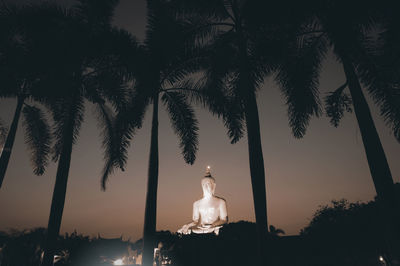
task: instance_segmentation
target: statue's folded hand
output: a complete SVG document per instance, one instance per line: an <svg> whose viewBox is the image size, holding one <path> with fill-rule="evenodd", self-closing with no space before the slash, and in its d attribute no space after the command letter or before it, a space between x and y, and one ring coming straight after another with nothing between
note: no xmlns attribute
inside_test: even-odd
<svg viewBox="0 0 400 266"><path fill-rule="evenodd" d="M198 227L204 229L208 229L212 227L213 227L212 224L203 224Z"/></svg>
<svg viewBox="0 0 400 266"><path fill-rule="evenodd" d="M183 228L181 228L176 232L183 234L191 234L192 229L191 231L191 229L196 227L197 224L193 222L192 223L186 224L181 227Z"/></svg>

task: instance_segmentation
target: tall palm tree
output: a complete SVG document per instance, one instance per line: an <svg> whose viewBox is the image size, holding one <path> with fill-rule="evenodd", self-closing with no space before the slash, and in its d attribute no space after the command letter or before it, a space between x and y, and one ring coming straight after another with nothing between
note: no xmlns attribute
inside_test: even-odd
<svg viewBox="0 0 400 266"><path fill-rule="evenodd" d="M2 32L0 39L0 56L1 60L0 69L0 80L1 84L0 91L0 97L13 97L17 98L17 103L15 113L2 150L0 158L0 188L3 182L11 154L20 117L22 112L25 119L25 139L31 152L31 159L34 169L35 175L43 175L49 158L51 139L50 129L45 119L43 112L38 108L27 104L27 100L32 100L31 94L37 78L37 71L33 66L34 62L31 61L33 50L30 45L30 41L24 33L22 28L15 22L20 13L23 12L23 8L18 8L15 6L2 4L0 8L0 16Z"/></svg>
<svg viewBox="0 0 400 266"><path fill-rule="evenodd" d="M53 159L58 162L58 166L49 219L44 254L43 265L52 265L55 245L60 229L65 199L72 149L78 135L83 118L86 100L97 104L100 118L107 120L112 113L107 106L106 100L116 108L125 96L124 91L126 73L123 69L124 60L131 60L128 54L116 54L132 50L136 45L136 41L126 32L112 28L109 21L112 16L112 11L117 2L113 0L97 3L87 0L80 0L73 8L68 10L51 4L46 4L26 7L21 14L18 21L22 23L24 31L30 41L29 45L33 51L30 60L35 63L37 77L30 96L44 104L52 114L55 123L54 130L55 144L53 150ZM109 125L104 121L103 125Z"/></svg>
<svg viewBox="0 0 400 266"><path fill-rule="evenodd" d="M374 1L333 1L328 0L324 1L316 1L304 7L310 19L304 24L304 32L310 32L304 40L305 46L303 55L292 61L287 73L294 81L294 87L302 86L301 80L308 77L318 77L321 66L320 62L330 47L337 59L343 66L346 82L326 98L327 114L331 117L331 121L336 127L345 110L354 110L362 138L372 179L374 183L378 199L381 205L386 222L387 230L386 235L398 249L400 236L398 226L400 222L399 213L400 208L396 199L393 180L388 163L367 102L363 93L361 82L381 109L381 113L389 125L393 125L394 136L399 139L399 107L400 100L398 90L388 84L373 58L373 54L377 51L371 43L371 30L379 17L376 13L379 9ZM305 75L290 75L296 73L296 66L303 65L306 61ZM346 88L350 91L350 96L344 93Z"/></svg>
<svg viewBox="0 0 400 266"><path fill-rule="evenodd" d="M102 180L102 185L104 190L109 175L115 167L125 167L127 156L127 150L130 141L137 129L141 127L146 108L152 104L152 120L149 162L143 237L143 265L153 265L153 250L155 246L156 219L157 209L157 195L159 170L158 138L159 106L161 101L170 117L173 129L180 139L180 145L184 159L189 165L194 163L198 146L198 123L194 115L194 111L188 102L189 98L186 93L190 83L184 82L185 77L195 72L199 65L199 58L194 49L186 45L185 30L185 25L177 23L173 6L168 1L160 0L147 0L147 29L145 41L141 47L137 62L132 67L132 72L135 79L130 102L120 111L114 124L114 141L109 142L108 150L110 155L106 163Z"/></svg>
<svg viewBox="0 0 400 266"><path fill-rule="evenodd" d="M256 99L256 90L262 83L265 69L260 68L260 63L251 53L252 40L247 31L246 24L246 17L243 17L244 1L203 1L199 3L193 1L192 6L184 2L184 9L189 14L189 20L195 27L200 37L200 42L211 43L209 61L206 71L205 90L215 90L222 91L232 99L232 105L238 107L236 119L231 120L238 129L238 135L231 135L232 124L227 124L232 143L237 142L247 131L250 171L258 240L258 255L263 254L262 250L265 246L264 239L268 230L265 175L260 132L259 117Z"/></svg>
<svg viewBox="0 0 400 266"><path fill-rule="evenodd" d="M295 44L293 34L297 28L286 23L290 15L285 4L268 2L268 7L263 6L261 1L200 1L180 1L188 21L197 32L198 42L209 50L205 73L204 90L219 90L228 97L231 106L221 110L215 110L213 106L217 101L207 104L213 112L223 111L229 131L228 133L233 144L247 132L250 171L257 228L257 233L260 258L264 259L265 238L268 230L266 195L265 172L261 140L258 108L256 99L257 91L262 85L265 77L275 72L281 63L283 57ZM296 137L301 137L305 131L305 126L311 116L319 114L319 105L316 93L312 90L307 94L303 95L304 105L300 105L294 99L303 92L287 89L282 90L286 97L289 110L290 124ZM292 121L298 121L303 118L302 123L295 123ZM262 9L262 14L256 11ZM310 80L307 85L315 81Z"/></svg>
<svg viewBox="0 0 400 266"><path fill-rule="evenodd" d="M8 165L15 138L21 112L24 116L25 141L31 153L31 162L34 169L34 173L37 175L43 175L45 171L45 167L47 166L50 153L50 147L52 138L51 135L51 130L45 118L43 111L38 107L27 104L25 98L22 96L17 96L17 104L11 125L3 145L0 160L0 188L4 179Z"/></svg>

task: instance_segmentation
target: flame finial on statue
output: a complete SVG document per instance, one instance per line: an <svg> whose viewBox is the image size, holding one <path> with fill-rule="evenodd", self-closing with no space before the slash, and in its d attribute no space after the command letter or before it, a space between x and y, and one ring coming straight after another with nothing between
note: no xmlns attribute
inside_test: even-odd
<svg viewBox="0 0 400 266"><path fill-rule="evenodd" d="M212 168L209 166L207 166L205 177L212 177L211 174L210 169Z"/></svg>

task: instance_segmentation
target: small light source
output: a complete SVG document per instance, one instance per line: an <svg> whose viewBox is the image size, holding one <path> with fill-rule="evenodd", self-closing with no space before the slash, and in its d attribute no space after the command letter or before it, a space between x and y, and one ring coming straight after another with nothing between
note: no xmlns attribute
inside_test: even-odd
<svg viewBox="0 0 400 266"><path fill-rule="evenodd" d="M383 256L379 256L379 261L384 262L384 260Z"/></svg>
<svg viewBox="0 0 400 266"><path fill-rule="evenodd" d="M209 171L211 167L209 166L207 166L207 168Z"/></svg>
<svg viewBox="0 0 400 266"><path fill-rule="evenodd" d="M113 264L114 265L123 265L123 260L122 259L118 259L114 261Z"/></svg>

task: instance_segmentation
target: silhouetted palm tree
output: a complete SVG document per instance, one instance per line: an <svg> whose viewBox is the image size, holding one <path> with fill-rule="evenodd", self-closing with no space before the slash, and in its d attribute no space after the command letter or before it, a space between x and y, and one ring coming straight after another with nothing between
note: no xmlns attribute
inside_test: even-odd
<svg viewBox="0 0 400 266"><path fill-rule="evenodd" d="M259 124L258 112L255 92L263 81L264 71L256 58L251 56L251 42L245 25L246 17L243 17L243 1L205 1L192 3L184 1L184 9L189 10L193 8L189 18L197 30L200 37L206 42L211 39L210 58L206 75L207 79L204 85L209 90L213 89L226 92L232 99L232 104L240 107L237 118L231 121L238 129L236 134L230 134L233 143L237 142L243 134L243 127L246 127L248 142L250 169L258 238L260 255L264 241L264 237L267 231L267 212L264 165ZM228 125L229 130L234 126Z"/></svg>
<svg viewBox="0 0 400 266"><path fill-rule="evenodd" d="M50 129L42 112L39 108L26 104L27 100L32 100L32 89L35 85L37 77L37 70L34 66L35 64L32 60L34 51L30 45L31 40L25 35L23 29L20 24L16 22L24 9L11 5L6 5L3 3L0 8L0 16L2 32L0 38L0 56L1 60L0 69L0 80L1 84L0 97L13 97L17 98L17 104L13 119L2 149L0 160L0 188L4 179L12 149L21 113L25 116L25 140L31 152L31 159L34 169L35 175L43 175L48 161L50 151L51 137Z"/></svg>
<svg viewBox="0 0 400 266"><path fill-rule="evenodd" d="M51 132L50 128L46 120L43 111L37 107L29 105L25 103L23 97L18 97L17 105L10 129L5 139L4 146L2 144L2 150L0 160L0 187L1 187L6 171L14 142L21 110L24 116L25 141L31 152L31 161L34 168L34 173L37 175L42 175L48 162L49 154L50 156Z"/></svg>
<svg viewBox="0 0 400 266"><path fill-rule="evenodd" d="M78 135L83 118L86 100L98 105L99 117L104 119L102 126L107 126L106 121L112 113L107 106L106 101L110 102L115 108L124 100L125 83L124 60L132 60L127 53L122 56L118 52L132 51L131 47L136 45L135 40L126 32L111 28L110 23L113 9L118 1L110 0L99 3L87 0L81 0L72 8L68 10L49 4L30 6L19 16L29 40L34 40L29 44L34 51L32 62L36 63L39 71L35 86L35 93L31 95L46 106L51 113L55 124L54 129L55 146L53 150L54 160L58 161L58 166L48 225L43 265L52 265L55 245L60 229L65 199L72 149Z"/></svg>
<svg viewBox="0 0 400 266"><path fill-rule="evenodd" d="M376 103L381 109L381 114L392 128L395 136L399 139L399 105L400 101L398 89L391 87L382 75L372 55L377 52L371 42L371 30L377 22L379 7L374 1L333 1L314 1L304 9L310 16L304 27L304 32L310 32L304 39L304 50L310 53L304 52L302 56L298 58L298 62L292 62L292 73L296 73L295 67L307 62L307 75L295 75L294 79L301 82L294 82L294 87L302 85L301 80L308 77L318 77L321 66L320 62L331 47L334 54L343 67L346 78L346 82L326 98L326 111L332 122L336 127L345 110L354 110L362 138L371 174L379 200L384 210L385 218L390 229L388 237L392 234L399 240L398 225L400 221L398 217L399 207L396 203L393 180L387 160L368 105L362 90L360 80ZM345 95L344 88L349 88L350 96Z"/></svg>
<svg viewBox="0 0 400 266"><path fill-rule="evenodd" d="M147 30L144 45L140 47L140 56L132 70L135 79L131 100L125 108L118 113L115 123L115 141L110 141L108 150L110 155L106 163L102 180L102 185L104 190L109 175L115 167L125 167L129 143L137 128L141 127L146 108L151 104L153 108L152 119L149 163L143 238L143 265L153 265L153 250L155 246L157 192L159 170L158 139L159 101L163 103L170 117L173 129L179 137L184 159L188 164L193 164L198 146L198 124L192 108L188 103L188 97L185 92L189 85L182 80L189 74L194 72L199 65L193 49L186 45L184 33L186 27L175 20L175 10L167 1L149 0L147 4L148 11L147 20Z"/></svg>
<svg viewBox="0 0 400 266"><path fill-rule="evenodd" d="M60 228L65 199L72 147L75 142L83 119L85 99L96 104L103 127L103 132L107 132L108 121L113 113L106 104L108 100L116 109L125 99L125 79L128 75L124 70L124 64L133 59L127 54L118 54L118 52L131 51L136 45L135 41L127 32L110 28L110 21L113 10L118 1L110 0L99 3L88 0L81 0L69 10L50 4L35 5L4 10L8 13L16 13L13 20L7 26L17 27L21 33L10 39L15 42L11 45L6 43L8 36L0 36L2 41L1 52L2 63L0 76L2 84L1 96L19 96L16 115L9 134L9 140L14 138L17 124L24 100L28 96L44 104L51 111L55 125L55 135L54 160L58 160L58 167L49 220L43 265L52 265L53 261L55 244ZM39 130L45 127L41 124L35 123L42 114L35 108L28 106L24 108L27 127L33 134L26 136L28 142L39 151L49 152L49 145L41 145L37 140L47 139L48 134L41 134ZM24 43L24 47L17 49ZM15 86L21 84L25 86Z"/></svg>
<svg viewBox="0 0 400 266"><path fill-rule="evenodd" d="M267 8L259 1L181 1L184 10L183 14L187 17L188 23L192 25L197 34L198 38L195 43L209 50L205 73L204 89L221 91L230 100L230 106L222 110L229 130L228 134L233 144L240 139L245 130L247 134L251 180L259 246L259 254L266 254L262 250L268 229L264 163L261 142L259 119L256 97L257 90L261 87L264 81L264 77L277 71L285 54L295 48L294 26L288 24L289 13L285 4L268 2ZM296 137L301 137L305 131L305 127L311 115L319 113L319 106L315 91L311 90L306 94L300 91L290 90L285 86L283 92L286 97L289 110L290 124ZM212 112L220 112L221 110L215 110L215 105L222 105L215 100L208 104ZM305 102L301 104L296 99L299 94ZM301 123L291 122L301 120Z"/></svg>

